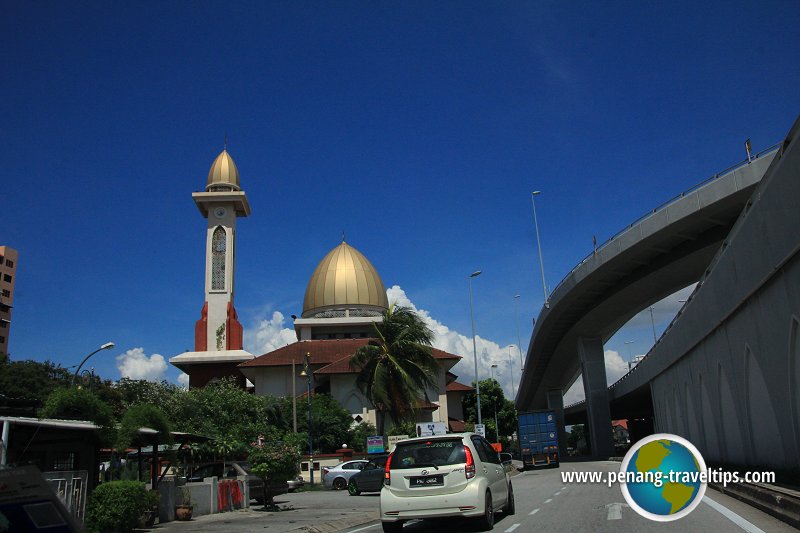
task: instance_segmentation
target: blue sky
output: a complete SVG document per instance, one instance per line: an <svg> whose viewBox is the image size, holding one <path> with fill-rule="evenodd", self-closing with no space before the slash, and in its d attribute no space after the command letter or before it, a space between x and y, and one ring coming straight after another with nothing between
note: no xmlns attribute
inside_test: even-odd
<svg viewBox="0 0 800 533"><path fill-rule="evenodd" d="M519 323L524 351L543 299L529 192L541 189L537 204L546 279L551 288L592 249L593 234L600 244L639 216L745 156L742 142L750 137L756 151L781 141L798 113L800 4L796 2L711 2L707 3L595 2L39 2L5 1L0 18L0 140L3 219L0 242L20 250L10 343L12 359L50 359L70 367L103 342L115 341L116 349L96 355L91 364L105 377L119 378L120 355L169 358L193 347L193 326L202 308L205 224L190 196L204 187L208 170L226 138L254 212L237 225L236 305L251 351L283 340L292 315L301 312L303 292L315 266L346 232L347 241L371 259L386 284L457 336L470 336L467 276L478 268L485 272L473 283L476 327L488 359L507 360L507 345L517 343L514 295L519 293ZM648 312L637 317L605 347L623 356L645 352L653 342ZM677 297L656 306L655 319L659 332L675 312ZM471 351L455 371L467 382L472 378ZM168 366L163 375L177 380L178 370Z"/></svg>

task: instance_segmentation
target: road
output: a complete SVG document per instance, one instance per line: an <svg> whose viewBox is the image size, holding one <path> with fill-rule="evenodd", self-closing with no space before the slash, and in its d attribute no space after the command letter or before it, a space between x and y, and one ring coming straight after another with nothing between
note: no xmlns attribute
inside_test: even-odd
<svg viewBox="0 0 800 533"><path fill-rule="evenodd" d="M561 480L561 471L618 471L621 463L608 461L563 463L559 469L534 470L516 475L512 480L516 497L516 514L508 517L498 513L494 531L506 533L534 531L561 532L609 532L674 531L698 533L714 533L736 531L793 532L794 528L758 510L729 497L709 489L702 503L689 515L675 522L665 524L648 520L627 507L619 485L612 486L583 484L564 484ZM469 522L422 521L407 523L402 531L409 533L453 531L478 531ZM349 533L373 533L381 530L380 522L345 529ZM730 518L726 516L722 512L730 513Z"/></svg>
<svg viewBox="0 0 800 533"><path fill-rule="evenodd" d="M716 533L734 531L778 533L797 531L790 526L739 501L709 489L702 503L688 516L675 522L665 524L650 521L628 508L618 485L563 484L561 478L561 471L618 471L621 463L605 461L563 463L560 468L529 471L516 474L512 479L515 493L516 513L513 517L498 513L494 531L504 533L536 531L559 532L612 532L668 531ZM313 491L279 496L276 500L286 511L270 513L255 509L198 517L189 522L172 522L155 526L154 531L195 533L216 531L259 532L315 532L377 533L381 531L379 519L379 494L368 494L352 497L345 491ZM402 531L409 533L460 531L469 532L478 531L471 522L449 520L408 522Z"/></svg>

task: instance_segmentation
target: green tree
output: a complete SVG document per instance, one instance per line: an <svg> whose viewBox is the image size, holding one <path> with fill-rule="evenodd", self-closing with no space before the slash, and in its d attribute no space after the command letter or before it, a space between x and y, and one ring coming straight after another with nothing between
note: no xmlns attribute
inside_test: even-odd
<svg viewBox="0 0 800 533"><path fill-rule="evenodd" d="M498 436L498 430L495 426L495 413L497 413L497 420L499 426L499 436L508 436L517 431L517 413L513 402L505 398L502 388L497 380L487 379L480 381L480 389L482 421L487 427L487 438L494 438ZM477 424L477 413L476 392L470 391L464 395L463 405L466 421Z"/></svg>
<svg viewBox="0 0 800 533"><path fill-rule="evenodd" d="M328 394L314 393L312 397L312 421L311 425L314 449L321 453L333 453L343 445L350 442L350 431L353 421L351 414ZM292 432L291 414L292 410L292 397L286 397L279 400L278 410L281 414L279 423L277 427L287 433ZM305 443L302 448L305 452L308 447L308 421L307 398L298 399L297 411L298 432L305 434Z"/></svg>
<svg viewBox="0 0 800 533"><path fill-rule="evenodd" d="M263 499L265 508L274 506L272 485L291 479L298 473L298 467L301 456L296 446L280 442L282 443L267 444L260 446L254 446L250 449L249 458L252 473L260 477L263 481Z"/></svg>
<svg viewBox="0 0 800 533"><path fill-rule="evenodd" d="M348 443L350 447L357 452L367 452L367 438L376 435L376 429L374 425L368 422L363 422L355 426L349 431Z"/></svg>
<svg viewBox="0 0 800 533"><path fill-rule="evenodd" d="M110 444L114 441L115 423L111 408L94 394L90 390L74 388L58 389L54 390L47 398L39 413L39 418L53 418L71 420L81 420L90 421L101 427L100 433L101 439L105 444Z"/></svg>
<svg viewBox="0 0 800 533"><path fill-rule="evenodd" d="M21 414L31 416L43 403L48 396L57 388L65 388L69 386L72 374L66 369L49 361L41 362L29 360L19 361L6 360L0 363L0 409L3 413L12 414Z"/></svg>
<svg viewBox="0 0 800 533"><path fill-rule="evenodd" d="M127 410L122 418L117 434L116 446L118 450L123 451L132 445L139 435L139 430L144 427L156 430L158 433L158 441L162 444L168 444L172 442L171 425L167 417L162 410L153 405L147 404L139 404L133 406Z"/></svg>
<svg viewBox="0 0 800 533"><path fill-rule="evenodd" d="M416 313L408 307L393 304L383 313L383 320L373 325L378 338L358 349L350 361L350 366L359 372L356 382L357 386L378 410L378 433L384 435L386 413L396 423L414 420L417 408L427 397L427 389L437 390L437 379L440 369L431 351L433 333Z"/></svg>
<svg viewBox="0 0 800 533"><path fill-rule="evenodd" d="M235 449L240 450L256 441L259 435L269 434L277 427L286 428L285 415L280 412L278 399L266 396L257 396L240 389L232 379L224 379L219 382L201 388L178 392L172 405L166 405L165 410L170 419L174 421L176 430L200 434L211 438L212 442L202 448L206 455L215 453L213 439L223 439L236 441Z"/></svg>

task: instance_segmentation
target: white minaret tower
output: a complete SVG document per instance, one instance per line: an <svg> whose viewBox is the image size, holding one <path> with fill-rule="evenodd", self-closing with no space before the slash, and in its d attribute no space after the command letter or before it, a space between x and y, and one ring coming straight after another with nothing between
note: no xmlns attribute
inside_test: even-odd
<svg viewBox="0 0 800 533"><path fill-rule="evenodd" d="M236 219L250 215L250 206L245 193L241 190L238 169L225 148L214 161L209 172L205 192L193 192L192 196L201 213L207 220L205 282L205 301L200 317L195 326L195 351L184 353L170 359L171 363L190 375L190 387L202 386L218 377L233 376L244 385L244 378L236 367L239 363L253 359L253 355L243 350L243 331L234 307L235 242Z"/></svg>

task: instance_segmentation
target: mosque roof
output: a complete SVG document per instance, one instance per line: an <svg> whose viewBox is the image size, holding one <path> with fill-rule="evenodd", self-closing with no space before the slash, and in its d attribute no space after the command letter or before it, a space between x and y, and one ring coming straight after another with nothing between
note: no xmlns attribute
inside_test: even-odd
<svg viewBox="0 0 800 533"><path fill-rule="evenodd" d="M290 366L294 360L295 364L303 364L306 353L310 353L310 360L312 365L326 365L315 370L315 374L320 373L347 373L356 372L349 368L349 359L357 349L376 340L368 338L360 338L356 339L328 339L299 341L260 356L239 365L241 367ZM432 354L436 360L460 360L459 356L435 348L431 348Z"/></svg>
<svg viewBox="0 0 800 533"><path fill-rule="evenodd" d="M305 294L302 318L313 318L326 311L350 309L354 308L373 311L363 316L378 316L382 310L388 308L388 302L384 285L375 268L363 254L343 241L327 254L316 267L309 281Z"/></svg>
<svg viewBox="0 0 800 533"><path fill-rule="evenodd" d="M206 189L207 191L212 187L223 186L227 186L236 190L240 190L240 184L239 173L236 165L225 148L217 157L214 161L209 171Z"/></svg>

